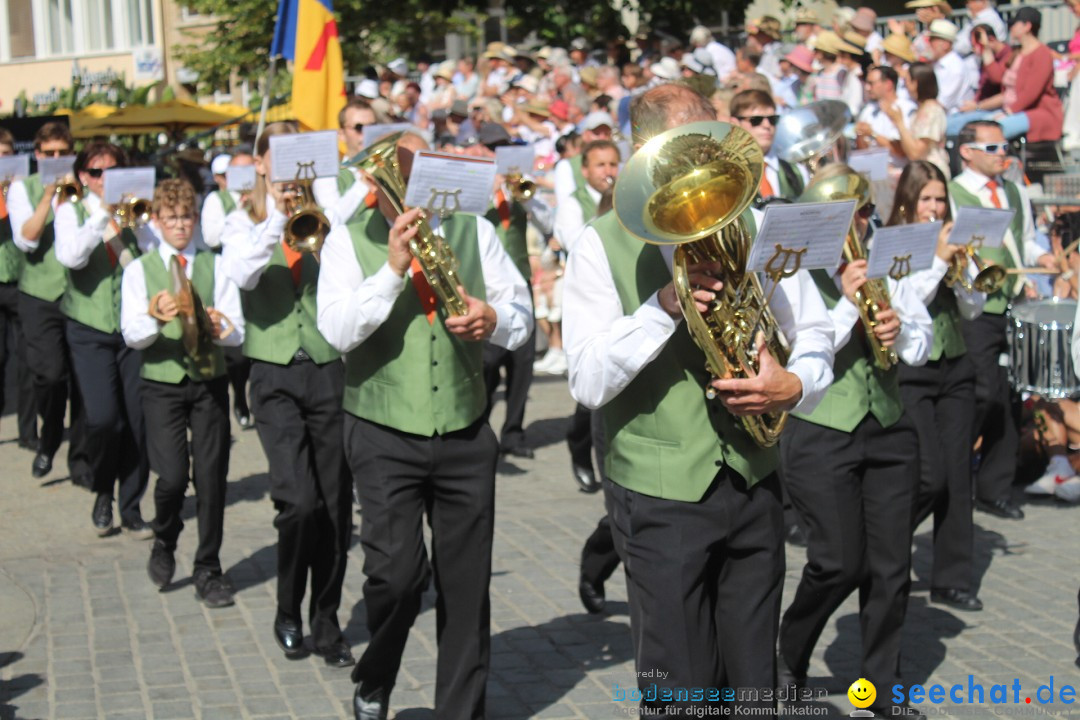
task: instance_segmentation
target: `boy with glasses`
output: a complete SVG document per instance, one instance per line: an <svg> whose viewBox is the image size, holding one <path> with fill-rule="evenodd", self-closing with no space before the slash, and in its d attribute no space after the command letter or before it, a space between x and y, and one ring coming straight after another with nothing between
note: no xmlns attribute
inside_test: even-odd
<svg viewBox="0 0 1080 720"><path fill-rule="evenodd" d="M730 111L733 122L749 132L761 147L764 154L765 169L759 187L759 202L775 196L794 201L803 191L808 178L805 168L800 165L793 165L777 157L772 148L779 118L773 98L764 91L751 89L735 94L730 103Z"/></svg>
<svg viewBox="0 0 1080 720"><path fill-rule="evenodd" d="M1025 290L1025 282L1016 275L1010 275L1001 290L988 296L982 315L962 324L965 344L976 367L976 399L975 438L982 436L982 460L975 474L975 508L1007 519L1023 519L1023 512L1009 499L1015 474L1019 432L1012 408L1014 398L1008 382L1007 369L999 364L999 358L1007 349L1005 312L1010 302ZM1036 242L1030 202L1025 188L1000 177L1006 166L1007 145L1001 126L990 119L967 123L961 130L958 139L964 170L949 183L949 195L955 208L961 206L1015 209L1015 215L1000 248L979 248L979 256L988 262L1012 268L1034 265L1056 269L1055 259Z"/></svg>
<svg viewBox="0 0 1080 720"><path fill-rule="evenodd" d="M161 243L125 268L122 284L121 330L126 344L141 352L142 395L149 461L158 478L154 493L155 515L152 525L155 537L147 570L153 585L164 589L174 577L176 543L183 526L181 516L189 475L189 457L193 466L199 538L193 570L196 597L209 608L233 605L233 593L221 570L219 551L222 542L230 436L228 413L228 384L222 346L241 346L245 335L238 288L223 272L221 257L209 251L197 250L192 240L198 220L195 190L184 180L166 180L158 186L153 199L152 222L160 231ZM207 307L210 338L199 335L196 352L187 351L180 311L191 312L191 301L175 293L173 273L182 273Z"/></svg>

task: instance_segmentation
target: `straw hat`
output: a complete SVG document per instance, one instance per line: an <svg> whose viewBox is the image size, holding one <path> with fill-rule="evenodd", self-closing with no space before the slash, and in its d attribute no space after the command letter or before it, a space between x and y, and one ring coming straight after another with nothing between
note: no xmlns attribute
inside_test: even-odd
<svg viewBox="0 0 1080 720"><path fill-rule="evenodd" d="M815 25L820 23L817 14L813 9L805 7L800 7L796 9L795 18L795 24L811 24Z"/></svg>
<svg viewBox="0 0 1080 720"><path fill-rule="evenodd" d="M915 62L916 58L910 41L905 35L899 34L890 34L883 40L883 49L885 53L891 54L907 62Z"/></svg>
<svg viewBox="0 0 1080 720"><path fill-rule="evenodd" d="M829 54L834 55L843 52L853 55L862 55L863 51L858 47L846 41L832 31L825 30L817 35L815 42L815 49Z"/></svg>

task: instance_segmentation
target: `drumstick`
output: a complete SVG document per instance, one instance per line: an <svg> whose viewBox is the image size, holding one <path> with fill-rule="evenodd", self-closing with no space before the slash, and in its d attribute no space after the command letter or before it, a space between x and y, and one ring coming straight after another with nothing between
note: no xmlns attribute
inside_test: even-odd
<svg viewBox="0 0 1080 720"><path fill-rule="evenodd" d="M1062 271L1056 269L1038 268L1006 268L1006 274L1044 274L1048 275L1053 274L1060 274Z"/></svg>

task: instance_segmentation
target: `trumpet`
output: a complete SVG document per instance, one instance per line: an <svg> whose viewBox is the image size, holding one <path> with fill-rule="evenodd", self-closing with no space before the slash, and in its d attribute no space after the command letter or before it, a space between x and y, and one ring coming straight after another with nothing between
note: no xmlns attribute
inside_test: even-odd
<svg viewBox="0 0 1080 720"><path fill-rule="evenodd" d="M141 198L127 197L113 207L113 215L118 226L122 229L134 229L142 226L150 221L152 205L150 201Z"/></svg>
<svg viewBox="0 0 1080 720"><path fill-rule="evenodd" d="M76 180L65 180L57 183L55 193L59 205L65 202L76 202L81 200L83 196L82 187Z"/></svg>
<svg viewBox="0 0 1080 720"><path fill-rule="evenodd" d="M529 200L535 195L536 189L535 182L524 179L519 169L515 167L510 169L506 178L507 184L515 201L521 203Z"/></svg>
<svg viewBox="0 0 1080 720"><path fill-rule="evenodd" d="M312 188L313 178L305 175L306 167L302 166L298 170L295 185L289 186L295 196L286 201L286 213L288 217L284 231L285 242L294 252L311 253L318 260L321 248L330 231L330 224L324 213L317 206Z"/></svg>
<svg viewBox="0 0 1080 720"><path fill-rule="evenodd" d="M1007 273L1005 269L996 265L988 265L978 255L975 250L975 243L969 243L959 252L953 256L949 269L944 279L945 284L949 287L953 287L958 284L967 292L976 291L991 294L1001 289L1007 278ZM975 264L977 271L974 281L968 280L965 272L969 259Z"/></svg>
<svg viewBox="0 0 1080 720"><path fill-rule="evenodd" d="M9 178L0 181L0 194L2 194L3 198L6 199L8 194L9 189L12 182L13 181Z"/></svg>

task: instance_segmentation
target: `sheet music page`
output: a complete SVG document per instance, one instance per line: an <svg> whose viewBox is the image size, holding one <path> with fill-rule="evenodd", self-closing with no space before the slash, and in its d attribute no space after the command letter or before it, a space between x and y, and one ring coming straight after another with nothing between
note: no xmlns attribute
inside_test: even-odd
<svg viewBox="0 0 1080 720"><path fill-rule="evenodd" d="M875 230L869 252L867 278L877 278L891 276L895 279L931 267L936 252L938 235L943 224L941 221L932 223L921 223L879 228Z"/></svg>
<svg viewBox="0 0 1080 720"><path fill-rule="evenodd" d="M491 159L437 153L428 151L420 151L415 155L405 199L406 206L426 208L434 214L444 211L449 212L465 212L483 215L491 207L497 163Z"/></svg>
<svg viewBox="0 0 1080 720"><path fill-rule="evenodd" d="M254 188L256 176L256 171L254 165L249 165L245 166L231 166L227 168L226 175L226 188L231 191L242 192L250 191Z"/></svg>
<svg viewBox="0 0 1080 720"><path fill-rule="evenodd" d="M105 170L103 175L104 181L104 203L108 205L117 204L127 197L151 200L154 194L155 180L155 169L150 166L140 168L114 168Z"/></svg>
<svg viewBox="0 0 1080 720"><path fill-rule="evenodd" d="M278 135L270 138L271 163L271 182L288 182L297 179L299 166L313 164L312 169L308 171L306 177L314 178L323 177L336 177L339 169L339 162L337 132L331 130L296 134Z"/></svg>
<svg viewBox="0 0 1080 720"><path fill-rule="evenodd" d="M509 145L495 148L495 157L497 169L497 174L508 175L513 171L525 176L532 174L535 152L535 148L531 145Z"/></svg>
<svg viewBox="0 0 1080 720"><path fill-rule="evenodd" d="M373 144L383 138L394 133L410 130L418 130L415 126L409 123L385 123L365 126L363 129L363 143L365 148Z"/></svg>
<svg viewBox="0 0 1080 720"><path fill-rule="evenodd" d="M1016 210L1012 209L1003 209L963 206L958 207L949 241L953 244L964 245L974 242L977 247L997 248L1002 246L1005 233L1009 228Z"/></svg>
<svg viewBox="0 0 1080 720"><path fill-rule="evenodd" d="M888 180L889 149L884 147L850 151L848 158L848 163L851 168L864 175L871 181Z"/></svg>
<svg viewBox="0 0 1080 720"><path fill-rule="evenodd" d="M0 157L0 181L11 181L28 177L30 173L30 154L17 154L19 155L4 156Z"/></svg>
<svg viewBox="0 0 1080 720"><path fill-rule="evenodd" d="M68 176L74 176L73 168L76 156L74 155L69 155L53 158L49 157L38 160L38 169L43 185L49 185Z"/></svg>
<svg viewBox="0 0 1080 720"><path fill-rule="evenodd" d="M783 267L791 268L794 262L793 257L802 250L799 269L835 269L840 263L843 244L852 221L856 204L855 199L835 202L817 203L771 204L765 210L748 262L748 270L762 272Z"/></svg>

